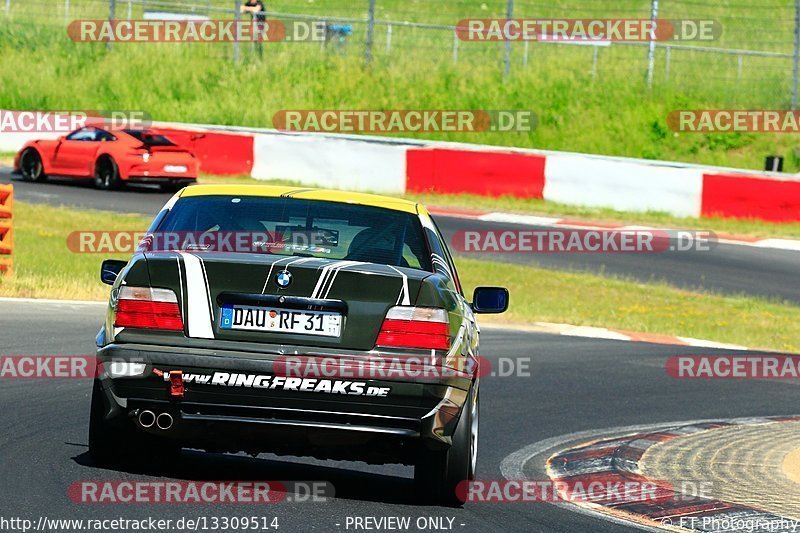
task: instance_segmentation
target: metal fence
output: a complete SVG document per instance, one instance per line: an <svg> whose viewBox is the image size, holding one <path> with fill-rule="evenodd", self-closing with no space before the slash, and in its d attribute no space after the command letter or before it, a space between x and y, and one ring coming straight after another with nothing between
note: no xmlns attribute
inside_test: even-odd
<svg viewBox="0 0 800 533"><path fill-rule="evenodd" d="M507 78L522 73L553 77L558 73L589 77L601 91L605 82L626 80L659 90L691 91L712 84L727 91L729 103L797 108L800 47L800 0L585 0L381 0L335 0L317 1L266 0L268 18L286 21L300 20L327 25L349 26L351 33L304 48L362 57L364 62L401 63L407 66L449 63L464 67L465 76L473 65L493 66ZM585 46L566 43L520 42L470 42L459 40L455 30L460 20L467 18L562 18L711 19L722 26L722 35L713 42L630 42ZM242 0L24 0L3 0L8 22L64 25L81 18L139 19L161 13L202 15L214 19L237 19L250 16L239 11ZM239 62L257 60L258 47L250 43L193 43L196 52L199 47L210 57ZM268 54L295 54L301 47L293 43L267 43Z"/></svg>

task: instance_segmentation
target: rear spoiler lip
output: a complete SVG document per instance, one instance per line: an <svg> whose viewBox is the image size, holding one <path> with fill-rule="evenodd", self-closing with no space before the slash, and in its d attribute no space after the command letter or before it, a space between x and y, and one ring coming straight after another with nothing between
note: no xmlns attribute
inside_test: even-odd
<svg viewBox="0 0 800 533"><path fill-rule="evenodd" d="M348 307L345 301L333 299L323 299L295 296L273 295L246 293L222 292L216 298L217 304L221 307L227 304L251 305L313 311L332 311L347 314Z"/></svg>

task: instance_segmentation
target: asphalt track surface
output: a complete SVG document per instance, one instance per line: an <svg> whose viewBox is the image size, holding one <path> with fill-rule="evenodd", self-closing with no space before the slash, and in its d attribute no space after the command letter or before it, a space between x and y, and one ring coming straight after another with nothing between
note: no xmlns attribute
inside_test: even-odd
<svg viewBox="0 0 800 533"><path fill-rule="evenodd" d="M473 503L457 509L417 505L414 500L409 466L369 466L362 463L279 458L274 456L219 455L185 450L179 462L164 469L117 470L95 466L87 455L87 431L91 379L6 379L0 382L0 458L0 517L44 518L155 518L261 516L278 517L281 531L355 531L346 527L348 517L411 517L412 523L421 517L452 517L455 531L619 532L631 528L544 503ZM478 478L484 480L502 479L500 465L506 456L535 442L565 434L598 428L697 419L795 414L800 390L794 382L718 380L677 381L665 375L664 366L667 356L692 353L722 354L726 351L566 337L489 329L483 333L482 350L487 358L531 358L530 376L483 377ZM100 505L72 503L66 490L73 482L91 480L164 481L171 480L325 480L335 486L335 497L323 503L283 502L270 506L130 504ZM92 355L93 339L104 315L104 306L38 302L0 302L2 355ZM535 477L541 470L542 458L534 458L525 470Z"/></svg>
<svg viewBox="0 0 800 533"><path fill-rule="evenodd" d="M725 294L745 294L780 299L796 303L800 302L800 285L797 281L797 274L800 270L800 252L774 250L724 244L717 244L709 251L669 251L662 253L532 253L466 254L470 256L561 270L586 271L634 279L643 282L662 281L674 286L687 289L697 289ZM100 191L93 188L90 182L65 180L54 183L27 183L10 174L8 166L0 169L0 183L15 183L16 198L21 201L154 215L172 195L154 189L142 187L112 192ZM510 224L437 216L437 221L448 240L459 230L499 230L511 228L546 229L534 226L515 226ZM102 228L85 228L92 231Z"/></svg>

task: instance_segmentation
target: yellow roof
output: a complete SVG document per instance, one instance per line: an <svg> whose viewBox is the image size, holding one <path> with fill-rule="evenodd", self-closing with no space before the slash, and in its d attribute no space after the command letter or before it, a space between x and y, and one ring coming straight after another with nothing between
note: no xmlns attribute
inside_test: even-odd
<svg viewBox="0 0 800 533"><path fill-rule="evenodd" d="M298 186L289 186L237 184L216 184L214 185L192 185L182 190L181 197L217 195L250 196L275 197L285 195L294 198L355 204L383 208L415 214L425 209L414 202L402 199L379 195L326 189L306 188Z"/></svg>

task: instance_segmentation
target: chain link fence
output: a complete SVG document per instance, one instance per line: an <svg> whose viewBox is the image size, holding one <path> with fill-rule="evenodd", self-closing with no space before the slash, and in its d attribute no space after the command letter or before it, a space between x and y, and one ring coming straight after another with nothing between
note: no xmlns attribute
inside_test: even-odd
<svg viewBox="0 0 800 533"><path fill-rule="evenodd" d="M627 80L660 90L686 91L712 84L725 92L726 101L740 105L797 106L800 0L618 0L613 3L605 0L388 0L265 0L268 18L286 22L299 21L324 25L328 30L325 42L303 43L305 50L361 57L367 62L400 63L412 68L416 60L459 65L468 76L472 65L493 66L512 78L520 72L543 77L572 74L592 80L600 92L605 82ZM712 42L624 42L584 44L531 41L519 42L472 42L459 39L455 27L465 18L509 18L632 19L676 19L713 20L723 28L720 36ZM10 24L64 26L77 19L142 19L196 17L215 19L249 20L251 14L240 12L241 0L0 0L4 19ZM263 51L256 43L161 43L119 44L119 48L134 46L154 46L153 57L157 60L158 48L180 46L213 59L241 62L257 62L262 55L295 54L302 46L295 42L265 43ZM19 42L23 42L25 33L19 32Z"/></svg>

